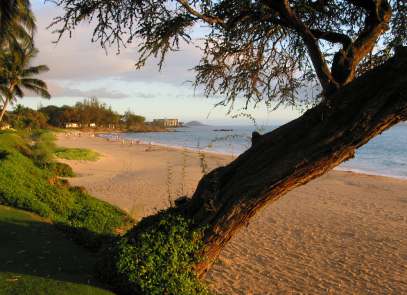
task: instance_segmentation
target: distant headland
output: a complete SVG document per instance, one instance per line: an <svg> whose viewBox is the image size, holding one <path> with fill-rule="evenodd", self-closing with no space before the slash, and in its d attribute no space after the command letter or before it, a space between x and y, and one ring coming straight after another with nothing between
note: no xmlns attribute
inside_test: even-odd
<svg viewBox="0 0 407 295"><path fill-rule="evenodd" d="M182 126L190 127L203 126L209 126L198 121L191 121L186 123Z"/></svg>

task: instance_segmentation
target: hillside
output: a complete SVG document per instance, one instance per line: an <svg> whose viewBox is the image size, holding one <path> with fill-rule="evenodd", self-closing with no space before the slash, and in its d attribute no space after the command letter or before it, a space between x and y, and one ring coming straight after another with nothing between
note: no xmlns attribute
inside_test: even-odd
<svg viewBox="0 0 407 295"><path fill-rule="evenodd" d="M204 126L208 126L198 121L191 121L186 123L185 122L184 126L189 127L193 127Z"/></svg>

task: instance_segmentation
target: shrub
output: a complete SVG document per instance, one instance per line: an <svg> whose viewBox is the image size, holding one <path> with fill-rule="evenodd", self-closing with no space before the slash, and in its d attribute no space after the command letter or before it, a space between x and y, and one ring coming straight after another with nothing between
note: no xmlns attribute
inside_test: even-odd
<svg viewBox="0 0 407 295"><path fill-rule="evenodd" d="M56 162L46 163L45 167L57 176L62 177L74 177L75 175L71 167L68 165L64 163Z"/></svg>
<svg viewBox="0 0 407 295"><path fill-rule="evenodd" d="M197 278L193 270L193 266L199 259L199 254L202 247L202 230L193 230L190 221L178 213L173 208L153 216L145 218L124 236L115 241L110 247L104 250L101 261L98 267L98 274L105 280L117 287L121 294L175 294L180 295L209 294L204 286Z"/></svg>
<svg viewBox="0 0 407 295"><path fill-rule="evenodd" d="M37 165L41 167L45 167L46 165L54 160L54 152L56 148L54 141L55 141L55 136L50 132L42 130L36 130L32 133L31 137L34 141L32 148L32 153L31 157Z"/></svg>

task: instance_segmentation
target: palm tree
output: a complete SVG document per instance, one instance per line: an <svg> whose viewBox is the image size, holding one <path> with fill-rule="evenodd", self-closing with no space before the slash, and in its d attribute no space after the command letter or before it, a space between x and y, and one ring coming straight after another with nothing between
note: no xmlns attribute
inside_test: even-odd
<svg viewBox="0 0 407 295"><path fill-rule="evenodd" d="M0 49L4 49L6 47L11 43L17 44L19 40L28 41L32 41L32 37L34 32L36 28L35 22L35 18L31 10L30 0L1 0L0 11Z"/></svg>
<svg viewBox="0 0 407 295"><path fill-rule="evenodd" d="M0 122L1 122L9 103L14 101L18 98L21 98L25 96L23 89L33 92L45 98L50 98L46 83L39 79L34 78L34 76L49 70L46 65L30 66L30 61L37 55L38 50L33 47L30 44L23 47L16 46L0 55L0 95L3 103L3 107L0 113Z"/></svg>

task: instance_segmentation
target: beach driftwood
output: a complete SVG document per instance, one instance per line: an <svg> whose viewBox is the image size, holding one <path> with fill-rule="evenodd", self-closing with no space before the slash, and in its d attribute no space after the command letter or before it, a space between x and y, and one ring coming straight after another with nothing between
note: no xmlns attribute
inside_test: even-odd
<svg viewBox="0 0 407 295"><path fill-rule="evenodd" d="M291 190L325 173L354 156L356 149L365 144L372 138L401 121L407 120L407 48L397 50L397 55L387 62L348 84L331 97L329 104L323 103L309 110L299 118L271 132L258 137L255 144L226 167L217 168L202 178L188 206L184 206L186 214L193 219L197 227L206 226L204 258L196 267L197 274L203 275L215 261L222 249L240 227L248 224L251 218L265 205L277 200Z"/></svg>

